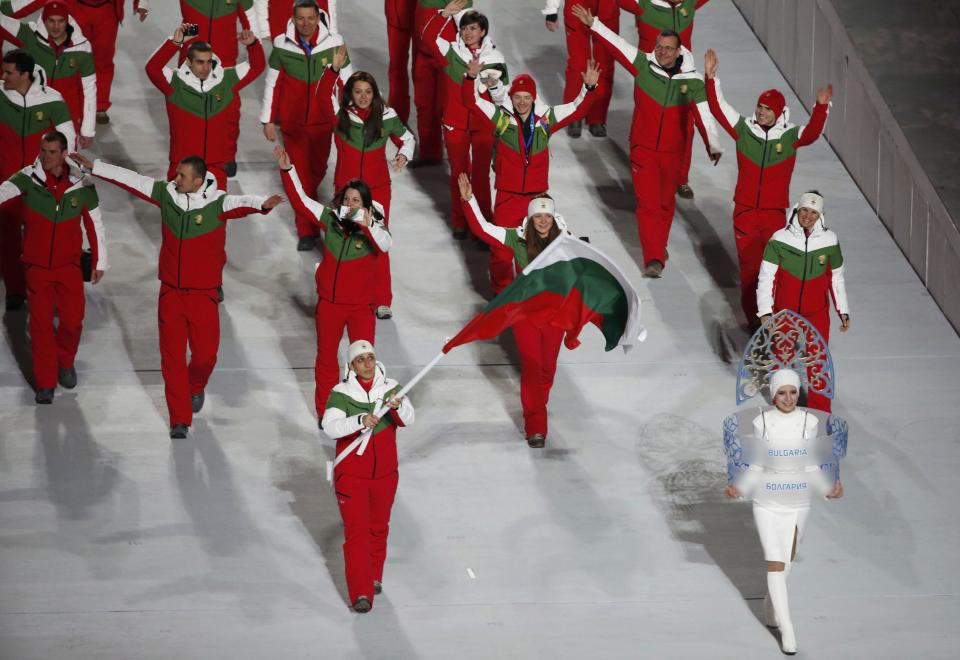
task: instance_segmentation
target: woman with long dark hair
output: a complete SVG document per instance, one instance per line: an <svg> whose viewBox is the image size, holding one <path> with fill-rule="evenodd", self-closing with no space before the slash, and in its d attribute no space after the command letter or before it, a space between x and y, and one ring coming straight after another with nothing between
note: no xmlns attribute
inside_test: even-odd
<svg viewBox="0 0 960 660"><path fill-rule="evenodd" d="M524 417L525 437L530 448L543 448L548 430L547 405L556 370L557 361L564 334L563 330L548 326L538 327L522 319L512 326L521 361L521 401ZM534 259L557 237L568 230L562 217L556 213L554 201L546 192L534 198L528 204L527 215L519 227L501 227L487 221L482 215L477 199L473 194L469 176L462 172L458 180L464 211L470 228L478 238L493 248L504 249L512 253L518 273Z"/></svg>
<svg viewBox="0 0 960 660"><path fill-rule="evenodd" d="M399 150L392 160L393 171L401 171L413 155L415 144L414 136L400 120L394 110L386 106L374 77L366 71L358 71L351 75L344 85L337 113L334 134L337 151L334 185L340 191L350 180L359 179L368 183L373 196L383 207L384 221L388 226L391 197L391 178L386 151L387 142L392 140ZM378 318L391 318L392 295L390 277L389 258L385 255L378 259L374 301ZM333 67L337 71L346 59L345 48L335 52ZM336 78L330 75L327 82L332 86Z"/></svg>
<svg viewBox="0 0 960 660"><path fill-rule="evenodd" d="M316 311L317 351L315 366L315 403L318 417L322 418L330 390L339 380L337 350L345 328L352 343L361 339L374 343L376 322L373 305L378 260L384 257L393 242L385 225L383 207L373 199L371 188L362 180L351 180L338 190L330 206L325 206L310 198L305 191L286 151L278 145L274 150L287 196L297 212L312 219L323 232L323 258L315 273L318 296Z"/></svg>

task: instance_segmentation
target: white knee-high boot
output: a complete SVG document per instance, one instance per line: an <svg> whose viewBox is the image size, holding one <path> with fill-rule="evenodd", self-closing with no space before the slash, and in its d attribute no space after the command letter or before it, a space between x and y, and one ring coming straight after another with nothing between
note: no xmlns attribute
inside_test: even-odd
<svg viewBox="0 0 960 660"><path fill-rule="evenodd" d="M779 624L776 612L768 591L764 598L763 605L763 620L765 625L770 628L778 628ZM783 573L785 579L788 577L792 567L792 562L787 562L785 566Z"/></svg>
<svg viewBox="0 0 960 660"><path fill-rule="evenodd" d="M797 652L797 644L790 615L786 582L786 571L780 572L767 572L767 578L768 592L776 614L781 635L781 644L783 652L787 654L793 654Z"/></svg>

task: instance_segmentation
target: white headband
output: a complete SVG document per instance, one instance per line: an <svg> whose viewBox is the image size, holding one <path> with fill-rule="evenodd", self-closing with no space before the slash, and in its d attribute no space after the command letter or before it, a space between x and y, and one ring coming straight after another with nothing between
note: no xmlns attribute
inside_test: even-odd
<svg viewBox="0 0 960 660"><path fill-rule="evenodd" d="M555 217L556 216L554 200L544 197L540 197L534 199L529 203L527 217L533 217L535 214L542 213L548 214Z"/></svg>
<svg viewBox="0 0 960 660"><path fill-rule="evenodd" d="M811 192L807 192L802 195L798 204L798 208L805 208L813 210L821 214L823 214L824 198L818 194Z"/></svg>
<svg viewBox="0 0 960 660"><path fill-rule="evenodd" d="M357 340L349 345L348 350L348 363L352 364L353 361L359 356L369 353L376 355L373 345L369 341L363 340Z"/></svg>

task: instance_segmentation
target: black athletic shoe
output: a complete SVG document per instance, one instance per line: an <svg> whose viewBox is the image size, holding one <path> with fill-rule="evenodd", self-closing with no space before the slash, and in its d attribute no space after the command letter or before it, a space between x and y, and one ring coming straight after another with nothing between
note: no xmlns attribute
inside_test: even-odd
<svg viewBox="0 0 960 660"><path fill-rule="evenodd" d="M98 111L96 114L96 123L100 125L105 125L110 123L110 118L106 111Z"/></svg>
<svg viewBox="0 0 960 660"><path fill-rule="evenodd" d="M374 581L373 586L374 584L374 591L375 595L378 595L382 593L382 583L379 581Z"/></svg>
<svg viewBox="0 0 960 660"><path fill-rule="evenodd" d="M192 409L193 413L197 413L201 411L203 407L205 400L205 394L202 390L201 392L191 395Z"/></svg>
<svg viewBox="0 0 960 660"><path fill-rule="evenodd" d="M595 137L600 138L607 137L607 130L605 124L592 124L588 126L589 133Z"/></svg>
<svg viewBox="0 0 960 660"><path fill-rule="evenodd" d="M568 136L575 139L581 137L583 124L582 120L571 123L572 124L568 125L567 130Z"/></svg>
<svg viewBox="0 0 960 660"><path fill-rule="evenodd" d="M74 367L62 368L58 370L58 381L60 385L67 389L73 389L77 384L77 374Z"/></svg>
<svg viewBox="0 0 960 660"><path fill-rule="evenodd" d="M226 163L225 162L224 171L228 178L232 178L236 176L237 172L237 165L236 161L230 161Z"/></svg>
<svg viewBox="0 0 960 660"><path fill-rule="evenodd" d="M365 613L369 612L372 608L372 604L367 596L361 595L354 601L353 606L353 610L358 613Z"/></svg>
<svg viewBox="0 0 960 660"><path fill-rule="evenodd" d="M223 302L225 298L224 295L223 287L221 286L217 288L217 300L218 304Z"/></svg>
<svg viewBox="0 0 960 660"><path fill-rule="evenodd" d="M684 199L693 199L695 195L693 190L689 184L681 184L677 189L676 194L680 197Z"/></svg>
<svg viewBox="0 0 960 660"><path fill-rule="evenodd" d="M35 394L35 403L39 405L46 404L52 404L54 397L55 388L39 388Z"/></svg>
<svg viewBox="0 0 960 660"><path fill-rule="evenodd" d="M170 434L170 439L186 439L188 431L188 426L185 424L175 424L171 427Z"/></svg>
<svg viewBox="0 0 960 660"><path fill-rule="evenodd" d="M452 230L452 235L455 240L461 241L467 238L469 234L467 228L457 228Z"/></svg>
<svg viewBox="0 0 960 660"><path fill-rule="evenodd" d="M25 306L26 300L24 296L15 294L6 296L5 303L5 307L6 311L16 311L21 309Z"/></svg>
<svg viewBox="0 0 960 660"><path fill-rule="evenodd" d="M537 433L527 436L527 443L530 448L543 448L545 445L545 436L542 434Z"/></svg>
<svg viewBox="0 0 960 660"><path fill-rule="evenodd" d="M309 236L303 236L299 238L297 246L297 251L311 251L315 249L316 243L316 237L311 235Z"/></svg>

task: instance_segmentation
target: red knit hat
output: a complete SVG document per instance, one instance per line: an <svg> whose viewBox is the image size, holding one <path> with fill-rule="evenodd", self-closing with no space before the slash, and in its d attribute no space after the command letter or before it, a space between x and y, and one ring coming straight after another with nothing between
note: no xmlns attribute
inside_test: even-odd
<svg viewBox="0 0 960 660"><path fill-rule="evenodd" d="M756 104L768 106L773 111L778 118L782 113L786 105L785 99L782 93L775 89L770 89L761 93Z"/></svg>
<svg viewBox="0 0 960 660"><path fill-rule="evenodd" d="M534 100L537 98L537 88L534 80L529 74L521 74L514 78L511 84L509 94L512 95L521 92L526 92L531 94Z"/></svg>
<svg viewBox="0 0 960 660"><path fill-rule="evenodd" d="M69 12L66 3L61 0L49 0L44 6L42 12L42 19L45 20L55 16L69 17Z"/></svg>

